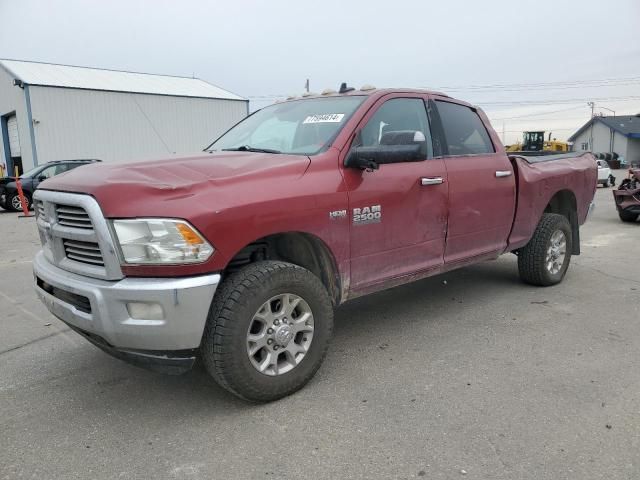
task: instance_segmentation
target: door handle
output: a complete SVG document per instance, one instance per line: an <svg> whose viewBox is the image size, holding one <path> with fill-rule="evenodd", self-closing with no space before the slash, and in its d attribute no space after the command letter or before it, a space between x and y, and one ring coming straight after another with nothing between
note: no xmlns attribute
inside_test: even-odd
<svg viewBox="0 0 640 480"><path fill-rule="evenodd" d="M507 177L512 175L512 171L500 171L500 170L495 172L495 176L498 178Z"/></svg>
<svg viewBox="0 0 640 480"><path fill-rule="evenodd" d="M421 184L422 186L435 185L443 184L444 182L443 178L441 177L422 177L421 180Z"/></svg>

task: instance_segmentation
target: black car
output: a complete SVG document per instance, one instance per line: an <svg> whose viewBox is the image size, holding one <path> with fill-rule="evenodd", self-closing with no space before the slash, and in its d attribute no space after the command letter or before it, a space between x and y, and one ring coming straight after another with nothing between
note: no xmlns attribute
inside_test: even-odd
<svg viewBox="0 0 640 480"><path fill-rule="evenodd" d="M19 177L21 181L22 189L28 204L28 208L32 208L32 194L37 187L43 180L84 165L101 161L94 159L80 159L78 160L69 160L53 161L36 167L23 174ZM13 177L0 178L0 207L12 211L20 211L22 208L15 181Z"/></svg>

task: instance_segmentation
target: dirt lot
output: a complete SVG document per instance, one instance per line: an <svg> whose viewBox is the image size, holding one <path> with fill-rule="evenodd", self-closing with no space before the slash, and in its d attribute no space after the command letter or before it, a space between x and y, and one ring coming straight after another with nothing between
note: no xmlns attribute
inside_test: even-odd
<svg viewBox="0 0 640 480"><path fill-rule="evenodd" d="M0 213L0 479L50 479L245 479L332 479L417 478L442 479L640 479L640 224L624 224L618 220L609 189L599 188L595 215L582 231L583 255L574 258L565 282L553 288L524 286L517 277L516 256L506 255L497 260L350 302L338 309L334 342L322 370L304 390L289 398L267 405L248 405L227 394L200 370L178 377L163 376L129 366L100 352L47 313L32 291L31 260L39 245L33 219L18 219L16 213Z"/></svg>

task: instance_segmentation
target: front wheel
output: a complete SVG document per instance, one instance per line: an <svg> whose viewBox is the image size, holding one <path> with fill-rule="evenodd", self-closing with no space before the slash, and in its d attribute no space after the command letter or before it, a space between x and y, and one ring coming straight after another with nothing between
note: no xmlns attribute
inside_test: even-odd
<svg viewBox="0 0 640 480"><path fill-rule="evenodd" d="M22 210L22 204L20 198L20 196L16 193L9 195L7 201L7 205L10 210L17 212ZM31 200L28 195L25 195L25 201L27 205L27 209L31 209Z"/></svg>
<svg viewBox="0 0 640 480"><path fill-rule="evenodd" d="M272 401L293 393L301 388L314 376L325 356L333 328L333 309L328 293L319 279L308 270L293 264L276 261L254 263L231 275L223 283L214 298L203 336L201 348L201 356L208 371L223 388L246 400L258 402Z"/></svg>
<svg viewBox="0 0 640 480"><path fill-rule="evenodd" d="M531 284L541 286L549 286L561 282L569 266L572 249L572 230L567 218L562 215L548 213L544 214L528 244L520 250L518 257L518 267L521 280Z"/></svg>
<svg viewBox="0 0 640 480"><path fill-rule="evenodd" d="M639 214L623 210L618 211L620 219L624 222L635 222Z"/></svg>

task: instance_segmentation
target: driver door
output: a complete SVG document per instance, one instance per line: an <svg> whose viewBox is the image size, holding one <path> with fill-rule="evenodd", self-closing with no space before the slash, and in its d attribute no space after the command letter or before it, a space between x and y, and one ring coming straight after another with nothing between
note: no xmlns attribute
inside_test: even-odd
<svg viewBox="0 0 640 480"><path fill-rule="evenodd" d="M408 98L400 96L382 98L368 113L358 125L356 139L352 146L373 147L395 141L425 141L424 156L420 161L410 161L380 165L378 170L368 171L352 168L344 168L343 173L348 188L351 256L351 290L359 290L407 275L441 267L443 263L448 207L448 186L443 159L433 159L431 136L425 101L422 97ZM417 136L406 132L421 132Z"/></svg>
<svg viewBox="0 0 640 480"><path fill-rule="evenodd" d="M32 183L32 189L35 190L41 182L56 175L61 172L59 170L61 166L56 164L48 167L44 169L31 179Z"/></svg>

